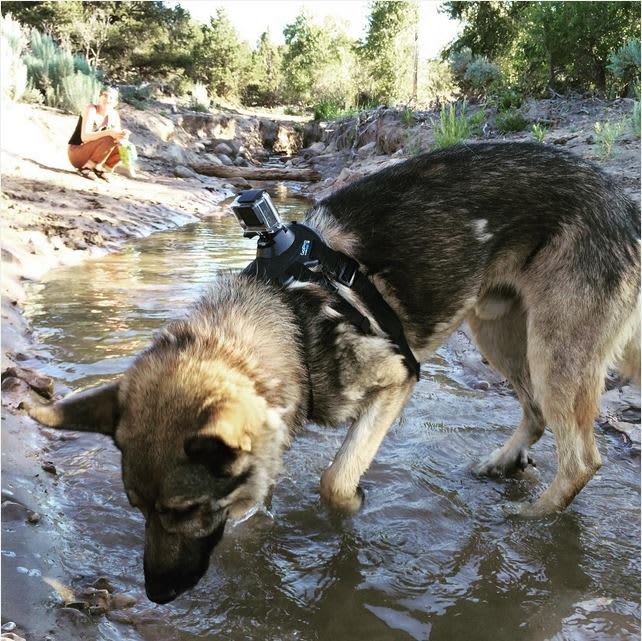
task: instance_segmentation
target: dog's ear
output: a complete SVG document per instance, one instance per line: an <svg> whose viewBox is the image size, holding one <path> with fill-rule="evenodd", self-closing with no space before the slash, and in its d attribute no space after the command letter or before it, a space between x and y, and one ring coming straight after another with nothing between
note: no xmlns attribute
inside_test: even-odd
<svg viewBox="0 0 642 641"><path fill-rule="evenodd" d="M113 436L119 421L121 413L118 398L120 380L72 394L61 400L47 405L31 405L26 407L30 416L43 425L55 428L95 432Z"/></svg>
<svg viewBox="0 0 642 641"><path fill-rule="evenodd" d="M230 465L236 460L239 450L231 448L218 437L199 433L195 435L187 438L184 442L184 449L186 454L191 461L202 464L206 467L216 476L221 477L230 475Z"/></svg>

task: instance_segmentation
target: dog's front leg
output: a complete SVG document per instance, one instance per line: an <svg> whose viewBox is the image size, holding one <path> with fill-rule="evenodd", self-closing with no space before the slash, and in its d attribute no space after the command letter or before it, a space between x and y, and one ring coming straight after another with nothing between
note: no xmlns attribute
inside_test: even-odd
<svg viewBox="0 0 642 641"><path fill-rule="evenodd" d="M390 386L373 393L370 402L351 426L331 465L321 475L321 497L331 506L355 513L361 506L364 494L358 484L361 477L367 470L388 430L400 413L414 386L414 379L402 385Z"/></svg>

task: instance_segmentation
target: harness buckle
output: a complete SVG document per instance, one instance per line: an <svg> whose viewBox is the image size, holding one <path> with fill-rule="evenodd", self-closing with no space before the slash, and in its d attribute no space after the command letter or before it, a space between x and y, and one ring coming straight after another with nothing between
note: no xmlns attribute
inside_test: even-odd
<svg viewBox="0 0 642 641"><path fill-rule="evenodd" d="M336 280L341 284L350 288L353 284L359 268L357 261L344 261L339 266L336 276Z"/></svg>

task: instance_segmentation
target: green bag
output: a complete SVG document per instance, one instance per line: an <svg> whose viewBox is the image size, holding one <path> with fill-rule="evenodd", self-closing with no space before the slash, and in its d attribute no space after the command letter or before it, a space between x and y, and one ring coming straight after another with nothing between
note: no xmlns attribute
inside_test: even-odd
<svg viewBox="0 0 642 641"><path fill-rule="evenodd" d="M127 141L121 141L118 146L119 157L124 167L129 168L133 168L137 159L137 154L135 146L131 142Z"/></svg>

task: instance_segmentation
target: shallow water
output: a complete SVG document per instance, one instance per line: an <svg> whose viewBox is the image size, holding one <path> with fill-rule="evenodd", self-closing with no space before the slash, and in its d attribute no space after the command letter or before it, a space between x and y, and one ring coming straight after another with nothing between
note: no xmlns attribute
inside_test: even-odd
<svg viewBox="0 0 642 641"><path fill-rule="evenodd" d="M554 473L553 438L547 433L533 452L539 467L520 478L498 482L476 480L467 469L482 455L499 446L508 437L521 416L515 398L499 385L484 393L470 388L457 351L445 346L422 369L422 377L401 421L393 427L362 484L367 496L363 510L351 517L337 517L318 502L318 478L338 447L345 431L308 427L286 455L285 470L266 509L228 531L213 556L209 572L196 588L169 605L156 606L145 599L142 572L143 518L128 505L121 483L119 454L108 438L84 433L79 439L55 443L48 455L63 475L51 502L64 516L59 525L63 541L55 561L82 586L103 574L120 590L134 594L139 602L124 617L100 616L84 622L79 639L203 641L212 639L301 640L533 640L638 639L640 630L640 460L617 437L597 431L604 467L563 515L535 523L508 516L505 506L537 496ZM224 216L131 243L122 252L72 268L56 270L32 290L27 313L42 343L41 355L51 360L42 369L64 387L75 388L107 380L124 370L155 329L181 314L218 269L244 266L253 257L255 242L243 239L233 218ZM285 220L299 216L304 202L274 195Z"/></svg>

